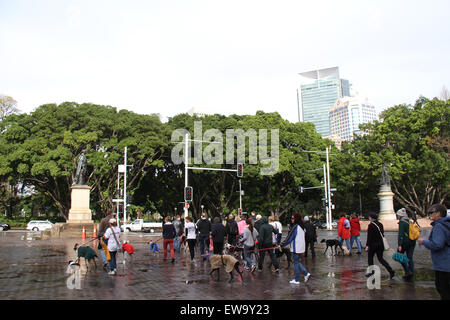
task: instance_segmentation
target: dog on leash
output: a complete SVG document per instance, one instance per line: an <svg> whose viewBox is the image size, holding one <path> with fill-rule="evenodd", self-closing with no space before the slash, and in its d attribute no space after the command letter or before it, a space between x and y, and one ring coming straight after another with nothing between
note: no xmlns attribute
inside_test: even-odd
<svg viewBox="0 0 450 320"><path fill-rule="evenodd" d="M90 264L90 262L94 262L95 268L96 270L97 268L97 264L96 266L95 258L99 258L94 250L94 249L88 246L79 246L77 242L74 247L74 251L78 252L77 253L77 258L75 262L79 263L81 257L85 258L86 269L89 269L88 264Z"/></svg>
<svg viewBox="0 0 450 320"><path fill-rule="evenodd" d="M213 255L209 256L209 261L211 265L211 270L209 274L211 277L214 271L216 271L218 275L217 277L217 281L220 281L220 270L223 266L225 268L226 272L230 274L230 278L229 283L231 283L234 277L233 276L233 270L237 271L240 276L242 281L243 281L242 273L239 269L239 262L234 256L228 255Z"/></svg>
<svg viewBox="0 0 450 320"><path fill-rule="evenodd" d="M331 252L333 253L333 247L335 255L337 255L338 254L337 249L339 246L344 256L345 254L345 253L341 244L339 240L335 239L331 239L325 240L327 239L322 239L321 242L326 244L326 251L325 249L324 254L327 252L328 248L331 248Z"/></svg>
<svg viewBox="0 0 450 320"><path fill-rule="evenodd" d="M280 247L280 248L275 249L275 255L278 260L279 261L282 256L285 255L287 259L288 263L287 269L289 269L291 264L291 255L290 248L284 247L285 248Z"/></svg>
<svg viewBox="0 0 450 320"><path fill-rule="evenodd" d="M74 261L70 260L67 267L66 272L68 274L74 274L80 266L79 263Z"/></svg>

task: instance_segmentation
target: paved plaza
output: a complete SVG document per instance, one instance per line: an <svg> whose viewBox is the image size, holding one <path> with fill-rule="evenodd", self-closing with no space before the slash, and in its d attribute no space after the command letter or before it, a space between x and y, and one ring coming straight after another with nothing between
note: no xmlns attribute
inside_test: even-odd
<svg viewBox="0 0 450 320"><path fill-rule="evenodd" d="M81 243L81 239L66 239L54 238L47 240L39 240L39 233L20 230L12 230L0 233L0 299L5 300L194 300L198 301L211 300L410 300L440 300L434 284L434 273L431 269L430 252L423 247L417 246L415 252L415 267L416 273L414 282L406 282L402 279L403 271L400 265L385 254L386 259L396 271L395 279L390 280L387 272L380 264L381 274L381 289L368 290L365 274L367 267L367 254L348 256L323 255L324 247L319 243L316 247L316 257L304 259L303 263L312 276L306 284L302 282L298 285L292 285L288 283L293 277L293 268L288 269L284 256L281 261L281 269L279 273L272 272L267 265L270 259L266 256L265 269L261 272L250 273L244 270L242 282L237 273L232 283L228 283L229 276L222 269L220 283L209 276L209 261L203 261L197 251L194 263L190 263L188 253L176 253L176 262L164 261L162 252L155 254L149 250L149 241L159 237L153 234L130 232L121 236L121 240L129 240L136 249L132 263L124 264L122 255L118 255L118 274L114 276L108 275L102 268L101 260L97 261L98 268L87 271L83 269L77 283L69 281L70 274L66 273L68 261L75 260L76 255L72 248L76 242ZM318 240L336 238L337 231L319 230ZM385 232L392 248L396 247L397 232ZM361 240L365 245L366 233L362 231Z"/></svg>

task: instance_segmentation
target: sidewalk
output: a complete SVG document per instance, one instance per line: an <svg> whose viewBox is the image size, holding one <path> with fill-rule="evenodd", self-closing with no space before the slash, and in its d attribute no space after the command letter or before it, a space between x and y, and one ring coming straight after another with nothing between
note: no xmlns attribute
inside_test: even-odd
<svg viewBox="0 0 450 320"><path fill-rule="evenodd" d="M81 239L63 240L65 239L33 240L27 232L0 232L0 299L14 300L18 299L57 300L205 300L392 300L438 300L439 296L434 288L434 273L431 269L430 252L419 245L415 250L416 279L414 283L406 283L400 278L403 274L401 266L384 255L386 259L397 272L397 276L391 282L385 269L381 266L381 289L368 290L365 275L367 264L367 256L365 252L360 256L354 255L350 257L323 255L324 247L320 244L316 246L316 257L304 259L304 265L312 275L306 284L302 282L298 285L290 285L289 281L293 278L293 268L286 269L287 263L283 257L279 274L274 273L266 267L269 260L267 256L263 272L254 274L244 271L242 281L236 273L232 283L228 283L229 275L221 269L221 278L219 282L209 276L210 266L208 261L203 262L197 251L194 263L189 263L189 253L176 253L176 261L172 264L169 259L164 262L162 253L154 254L150 252L148 242L157 235L130 233L122 235L121 240L127 239L137 248L132 264L123 264L123 258L119 254L118 263L118 275L109 276L101 267L101 260L97 261L98 269L86 271L82 262L82 272L79 282L79 289L68 286L69 274L65 274L68 261L75 259L76 255L72 248L75 242L81 243ZM319 243L322 238L335 238L336 231L319 230ZM391 246L395 246L396 234L387 232L387 237ZM366 235L363 231L361 239L365 245Z"/></svg>

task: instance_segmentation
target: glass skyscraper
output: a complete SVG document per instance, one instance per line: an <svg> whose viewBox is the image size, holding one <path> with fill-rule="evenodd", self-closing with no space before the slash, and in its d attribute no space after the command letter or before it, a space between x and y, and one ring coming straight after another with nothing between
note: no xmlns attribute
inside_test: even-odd
<svg viewBox="0 0 450 320"><path fill-rule="evenodd" d="M330 136L331 133L329 117L329 111L333 106L338 98L350 95L350 85L348 80L340 79L338 67L330 68L300 73L300 78L299 109L299 121L307 122L311 122L316 126L316 131L324 137Z"/></svg>

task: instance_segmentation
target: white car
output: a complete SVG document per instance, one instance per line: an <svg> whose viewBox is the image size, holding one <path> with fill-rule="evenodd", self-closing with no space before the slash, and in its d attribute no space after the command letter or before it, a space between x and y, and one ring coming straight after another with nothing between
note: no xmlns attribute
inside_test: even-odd
<svg viewBox="0 0 450 320"><path fill-rule="evenodd" d="M37 231L41 231L45 230L50 229L52 228L54 224L47 220L44 221L40 220L33 220L28 223L26 229L28 230Z"/></svg>

